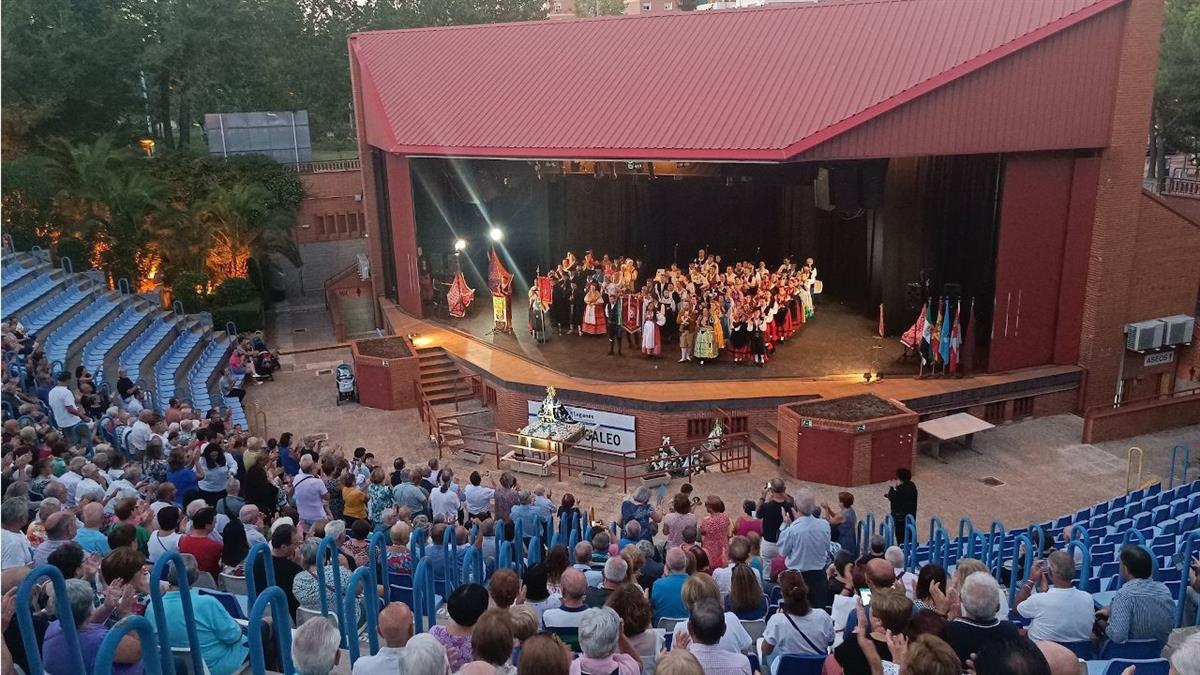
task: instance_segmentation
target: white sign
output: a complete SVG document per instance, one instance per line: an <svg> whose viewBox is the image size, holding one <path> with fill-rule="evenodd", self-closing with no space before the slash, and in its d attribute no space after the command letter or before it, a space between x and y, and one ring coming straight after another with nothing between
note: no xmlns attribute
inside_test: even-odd
<svg viewBox="0 0 1200 675"><path fill-rule="evenodd" d="M1144 359L1144 366L1147 367L1159 365L1169 364L1174 361L1175 353L1173 350L1146 355Z"/></svg>
<svg viewBox="0 0 1200 675"><path fill-rule="evenodd" d="M635 420L633 416L564 405L564 407L574 420L584 425L587 429L584 436L585 441L598 448L625 454L633 454L636 450L636 441ZM535 422L543 402L530 400L528 404L528 416L530 423Z"/></svg>

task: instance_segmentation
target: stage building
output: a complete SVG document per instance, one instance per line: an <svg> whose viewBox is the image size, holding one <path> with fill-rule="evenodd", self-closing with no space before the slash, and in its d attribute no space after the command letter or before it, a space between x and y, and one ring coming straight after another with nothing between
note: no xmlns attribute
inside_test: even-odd
<svg viewBox="0 0 1200 675"><path fill-rule="evenodd" d="M728 11L369 32L349 38L372 278L383 320L398 332L437 318L421 294L421 274L461 268L485 305L488 233L494 226L505 233L500 249L522 295L536 272L552 269L567 250L638 258L646 274L673 262L685 266L704 247L727 262L815 258L825 288L822 305L855 319L868 340L882 307L889 345L913 323L923 302L948 295L975 309L974 377L987 373L987 385L906 382L904 404L921 414L991 408L990 418L1070 411L1098 418L1108 437L1149 426L1200 421L1200 398L1177 393L1176 364L1191 362L1192 333L1127 350L1129 324L1195 314L1200 283L1200 231L1196 222L1141 187L1162 10L1162 0L847 0ZM455 355L462 366L483 376L492 402L513 394L497 421L524 424L526 399L548 383L495 375L478 349L505 349L576 378L555 382L567 403L592 402L599 409L696 417L704 399L643 392L596 402L586 381L633 378L606 376L624 365L583 374L491 339ZM736 384L772 373L741 373L707 400L766 419L787 402L824 395L819 381L851 375L863 356L857 352L765 389ZM887 354L904 378L916 373L915 361L901 363L894 347ZM639 446L667 428L637 428ZM791 358L804 360L803 334ZM454 245L461 238L469 245L456 259Z"/></svg>

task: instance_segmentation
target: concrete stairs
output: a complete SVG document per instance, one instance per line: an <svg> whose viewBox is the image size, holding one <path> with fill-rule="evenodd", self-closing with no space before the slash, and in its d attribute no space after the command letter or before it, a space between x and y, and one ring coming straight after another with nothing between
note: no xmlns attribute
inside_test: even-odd
<svg viewBox="0 0 1200 675"><path fill-rule="evenodd" d="M462 379L462 374L455 363L442 347L417 348L420 372L419 385L423 394L430 404L436 406L440 404L451 403L472 398L473 392L469 383Z"/></svg>
<svg viewBox="0 0 1200 675"><path fill-rule="evenodd" d="M779 433L774 421L768 421L761 425L755 426L751 434L750 441L753 447L777 465L779 461L779 450L778 443Z"/></svg>

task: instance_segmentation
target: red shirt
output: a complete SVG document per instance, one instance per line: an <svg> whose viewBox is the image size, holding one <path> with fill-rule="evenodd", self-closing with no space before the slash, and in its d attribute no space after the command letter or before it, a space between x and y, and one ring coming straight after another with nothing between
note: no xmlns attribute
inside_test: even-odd
<svg viewBox="0 0 1200 675"><path fill-rule="evenodd" d="M203 536L187 535L181 538L179 545L179 552L193 555L196 559L198 569L202 572L208 572L213 575L214 579L218 578L221 571L221 557L223 550L223 544Z"/></svg>

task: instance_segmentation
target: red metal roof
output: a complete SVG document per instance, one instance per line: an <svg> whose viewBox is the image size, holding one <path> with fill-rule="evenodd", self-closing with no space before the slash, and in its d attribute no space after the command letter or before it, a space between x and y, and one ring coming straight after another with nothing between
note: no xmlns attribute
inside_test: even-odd
<svg viewBox="0 0 1200 675"><path fill-rule="evenodd" d="M848 0L752 9L356 33L351 40L359 102L368 143L398 153L506 157L710 159L784 161L882 114L1117 5L1125 0Z"/></svg>

